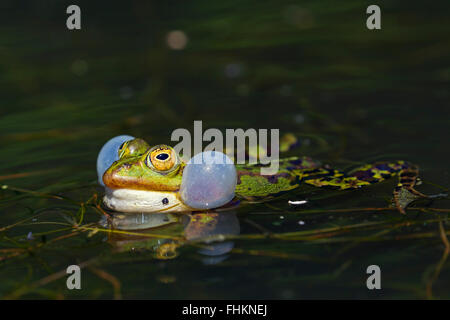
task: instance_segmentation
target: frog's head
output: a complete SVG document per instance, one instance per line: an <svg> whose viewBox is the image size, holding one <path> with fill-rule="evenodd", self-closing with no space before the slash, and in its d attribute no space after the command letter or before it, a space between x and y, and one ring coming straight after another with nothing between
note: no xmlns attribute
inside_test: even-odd
<svg viewBox="0 0 450 320"><path fill-rule="evenodd" d="M103 174L103 179L106 189L106 194L104 200L105 205L111 209L124 212L164 212L189 211L190 209L180 199L178 192L181 185L183 170L185 164L174 149L166 145L158 145L151 148L143 139L134 139L124 143L119 149L119 160L115 161Z"/></svg>

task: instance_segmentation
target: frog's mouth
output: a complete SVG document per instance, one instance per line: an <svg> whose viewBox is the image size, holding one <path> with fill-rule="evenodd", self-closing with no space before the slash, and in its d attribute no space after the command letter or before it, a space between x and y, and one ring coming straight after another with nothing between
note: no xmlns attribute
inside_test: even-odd
<svg viewBox="0 0 450 320"><path fill-rule="evenodd" d="M105 187L105 194L103 201L106 207L112 210L120 212L139 213L166 212L166 213L173 212L190 212L194 210L183 203L179 197L178 192L164 191L155 191L139 190L120 188L122 189L114 189Z"/></svg>

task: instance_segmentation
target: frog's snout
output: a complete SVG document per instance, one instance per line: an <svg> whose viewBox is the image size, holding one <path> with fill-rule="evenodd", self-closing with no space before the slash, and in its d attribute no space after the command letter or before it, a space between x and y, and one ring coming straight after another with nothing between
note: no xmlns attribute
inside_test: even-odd
<svg viewBox="0 0 450 320"><path fill-rule="evenodd" d="M123 169L128 169L132 166L129 164L123 164L117 167L114 167L114 169L111 168L105 171L102 178L103 182L104 183L106 187L113 188L120 188L121 185L123 185L123 181L124 177L123 176L119 176L118 173L119 172Z"/></svg>

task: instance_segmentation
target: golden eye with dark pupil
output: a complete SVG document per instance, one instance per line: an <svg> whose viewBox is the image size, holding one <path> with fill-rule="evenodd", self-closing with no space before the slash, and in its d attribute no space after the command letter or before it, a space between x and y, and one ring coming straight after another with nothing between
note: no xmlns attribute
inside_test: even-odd
<svg viewBox="0 0 450 320"><path fill-rule="evenodd" d="M154 168L158 171L164 172L168 172L169 170L174 169L176 164L178 164L178 159L176 154L171 148L167 146L162 145L160 146L154 147L154 149L150 151L147 157L147 165Z"/></svg>

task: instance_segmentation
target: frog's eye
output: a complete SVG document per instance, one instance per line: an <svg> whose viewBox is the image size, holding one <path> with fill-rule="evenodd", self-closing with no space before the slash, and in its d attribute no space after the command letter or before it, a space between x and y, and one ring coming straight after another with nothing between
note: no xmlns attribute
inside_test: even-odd
<svg viewBox="0 0 450 320"><path fill-rule="evenodd" d="M149 167L158 171L166 173L171 172L179 166L180 162L178 156L174 150L170 147L165 145L160 145L151 149L148 153L146 159L146 163Z"/></svg>
<svg viewBox="0 0 450 320"><path fill-rule="evenodd" d="M143 140L143 139L137 138L132 140L126 141L125 140L119 148L118 151L119 160L120 159L131 156L136 156L144 154L149 148L149 146L146 141Z"/></svg>
<svg viewBox="0 0 450 320"><path fill-rule="evenodd" d="M127 147L130 141L126 141L122 143L118 150L118 154L119 158L122 158L128 154L126 154L128 150L128 148Z"/></svg>

